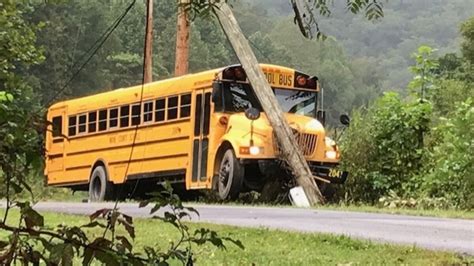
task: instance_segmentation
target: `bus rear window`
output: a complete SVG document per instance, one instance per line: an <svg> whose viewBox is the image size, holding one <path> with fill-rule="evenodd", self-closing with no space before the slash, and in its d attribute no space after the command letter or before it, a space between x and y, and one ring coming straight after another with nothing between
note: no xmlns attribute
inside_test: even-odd
<svg viewBox="0 0 474 266"><path fill-rule="evenodd" d="M60 137L62 134L62 117L60 116L55 116L57 117L53 117L52 122L52 133L53 137Z"/></svg>

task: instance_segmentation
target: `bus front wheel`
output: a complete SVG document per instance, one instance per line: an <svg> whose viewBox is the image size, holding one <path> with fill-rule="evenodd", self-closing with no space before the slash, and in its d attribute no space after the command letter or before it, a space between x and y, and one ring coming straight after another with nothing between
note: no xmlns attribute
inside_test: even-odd
<svg viewBox="0 0 474 266"><path fill-rule="evenodd" d="M233 199L237 198L242 188L243 181L244 177L244 168L241 164L236 157L234 152L232 149L228 149L223 155L219 168L218 179L218 192L220 199L224 200L229 199Z"/></svg>
<svg viewBox="0 0 474 266"><path fill-rule="evenodd" d="M106 200L111 200L113 196L113 184L110 182L108 182L105 170L103 166L97 166L92 173L90 180L89 187L89 201L94 202L98 202Z"/></svg>

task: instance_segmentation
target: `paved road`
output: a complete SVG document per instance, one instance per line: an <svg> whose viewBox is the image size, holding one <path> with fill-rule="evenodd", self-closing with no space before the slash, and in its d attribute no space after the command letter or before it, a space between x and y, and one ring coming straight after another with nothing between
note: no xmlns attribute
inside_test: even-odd
<svg viewBox="0 0 474 266"><path fill-rule="evenodd" d="M322 232L340 234L383 242L389 242L413 245L426 248L452 251L474 255L474 220L452 219L384 214L292 208L231 206L213 205L191 205L199 211L201 218L193 217L194 221L252 227L262 227L295 231L312 232ZM89 214L100 208L111 207L113 203L64 203L47 202L37 204L35 208L42 211L50 211L74 214ZM137 217L149 217L149 208L138 208L137 204L123 203L118 205L122 212Z"/></svg>

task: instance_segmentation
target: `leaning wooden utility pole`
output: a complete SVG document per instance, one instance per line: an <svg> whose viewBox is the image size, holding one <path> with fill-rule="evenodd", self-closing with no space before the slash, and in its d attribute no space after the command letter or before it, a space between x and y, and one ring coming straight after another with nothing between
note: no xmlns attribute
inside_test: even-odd
<svg viewBox="0 0 474 266"><path fill-rule="evenodd" d="M144 55L145 56L144 61L144 72L143 83L148 83L152 82L152 50L153 28L153 0L147 0L146 28Z"/></svg>
<svg viewBox="0 0 474 266"><path fill-rule="evenodd" d="M249 44L242 32L229 6L225 2L215 9L215 10L221 25L236 54L244 69L257 97L258 98L275 133L276 137L281 149L280 157L287 163L295 177L298 185L302 187L310 204L315 205L319 203L324 203L324 198L318 188L304 156L298 146L292 131L283 115L283 113L271 88L267 81Z"/></svg>
<svg viewBox="0 0 474 266"><path fill-rule="evenodd" d="M177 30L176 47L175 72L175 76L179 76L187 74L188 70L189 48L190 26L190 22L188 17L188 13L186 9L186 5L190 3L190 0L180 0L178 8Z"/></svg>

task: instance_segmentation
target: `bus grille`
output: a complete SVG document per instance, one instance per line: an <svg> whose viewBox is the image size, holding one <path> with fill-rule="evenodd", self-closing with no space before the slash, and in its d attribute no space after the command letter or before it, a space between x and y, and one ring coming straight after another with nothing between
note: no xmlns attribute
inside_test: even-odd
<svg viewBox="0 0 474 266"><path fill-rule="evenodd" d="M317 135L304 133L297 132L296 130L293 130L295 137L297 143L304 156L311 156L314 152L316 147L317 139ZM276 136L274 134L273 138L274 148L276 154L280 154L281 150L280 145L278 145Z"/></svg>

